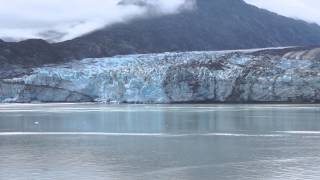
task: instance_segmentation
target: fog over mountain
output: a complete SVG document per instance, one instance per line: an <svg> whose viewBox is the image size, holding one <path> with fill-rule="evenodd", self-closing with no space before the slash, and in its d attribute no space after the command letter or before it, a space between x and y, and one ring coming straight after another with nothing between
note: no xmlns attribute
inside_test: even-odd
<svg viewBox="0 0 320 180"><path fill-rule="evenodd" d="M187 9L196 8L194 5L194 0L89 0L84 0L80 1L76 0L44 0L0 0L0 38L9 41L16 41L33 38L38 38L47 40L51 42L55 42L69 40L116 23L125 22L140 17L149 17L151 12L154 15L166 15L180 12ZM316 22L320 24L320 11L318 11L320 4L319 0L244 0L248 3L254 4L259 7L264 8L285 16L301 19L311 22Z"/></svg>
<svg viewBox="0 0 320 180"><path fill-rule="evenodd" d="M190 0L89 0L91 1L85 0L81 1L77 0L44 0L0 0L0 38L10 41L16 41L25 39L36 38L45 39L51 41L62 41L71 39L104 27L115 23L124 22L139 17L148 15L152 9L153 15L156 9L158 15L162 15L176 13L185 8L191 8Z"/></svg>

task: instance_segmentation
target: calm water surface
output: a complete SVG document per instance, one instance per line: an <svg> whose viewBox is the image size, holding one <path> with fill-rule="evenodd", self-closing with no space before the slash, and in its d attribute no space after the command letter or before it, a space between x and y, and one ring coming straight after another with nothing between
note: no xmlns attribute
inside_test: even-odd
<svg viewBox="0 0 320 180"><path fill-rule="evenodd" d="M251 180L262 179L270 180L277 179L320 179L320 105L105 105L83 104L61 104L27 105L11 104L13 105L0 105L0 180L65 180L110 180L116 179L127 180L155 180L159 179L172 180L202 180L247 179Z"/></svg>

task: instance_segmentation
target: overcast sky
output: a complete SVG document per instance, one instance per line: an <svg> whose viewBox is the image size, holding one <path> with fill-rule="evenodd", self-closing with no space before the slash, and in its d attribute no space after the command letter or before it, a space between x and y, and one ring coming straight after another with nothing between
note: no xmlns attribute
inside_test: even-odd
<svg viewBox="0 0 320 180"><path fill-rule="evenodd" d="M150 9L128 3L119 5L120 0L0 0L0 38L18 40L29 38L44 38L59 41L68 40L92 31L117 22L122 22L137 17L145 15ZM310 22L316 22L320 24L320 0L245 0L246 2L254 4L260 7L265 8L283 15L306 20ZM190 8L190 4L185 3L191 0L144 0L157 9L159 14L179 13L177 12L184 8ZM135 0L124 0L128 2L137 1Z"/></svg>
<svg viewBox="0 0 320 180"><path fill-rule="evenodd" d="M268 9L269 10L286 16L304 20L310 22L314 22L320 24L320 0L244 0L248 3L250 3L262 8Z"/></svg>

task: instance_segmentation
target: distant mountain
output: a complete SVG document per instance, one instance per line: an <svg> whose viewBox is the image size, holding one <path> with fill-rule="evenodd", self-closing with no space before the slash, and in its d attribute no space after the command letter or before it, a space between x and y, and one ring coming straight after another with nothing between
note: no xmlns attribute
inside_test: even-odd
<svg viewBox="0 0 320 180"><path fill-rule="evenodd" d="M0 42L0 62L5 62L11 64L21 64L28 65L59 62L64 60L111 56L121 54L144 53L156 53L168 51L220 50L225 49L240 49L282 46L299 46L320 45L320 26L302 21L289 18L246 4L243 0L196 0L196 7L192 10L188 10L175 14L160 16L154 16L141 18L125 23L116 24L72 40L60 43L50 44L40 40L31 40L18 43L8 43Z"/></svg>
<svg viewBox="0 0 320 180"><path fill-rule="evenodd" d="M164 16L145 19L139 19L123 24L118 24L66 42L61 43L58 45L64 52L65 57L80 59L86 57L100 57L109 56L117 54L143 53L173 51L212 50L254 48L276 46L286 46L309 45L320 44L320 27L314 24L309 24L305 22L287 18L247 4L241 0L197 0L197 6L194 10L182 12L178 14Z"/></svg>
<svg viewBox="0 0 320 180"><path fill-rule="evenodd" d="M58 49L53 45L43 40L38 40L32 39L30 40L22 41L17 43L0 41L0 69L6 69L7 66L17 65L30 66L45 64L50 63L55 63L63 61L64 58L61 56L61 52L58 52Z"/></svg>

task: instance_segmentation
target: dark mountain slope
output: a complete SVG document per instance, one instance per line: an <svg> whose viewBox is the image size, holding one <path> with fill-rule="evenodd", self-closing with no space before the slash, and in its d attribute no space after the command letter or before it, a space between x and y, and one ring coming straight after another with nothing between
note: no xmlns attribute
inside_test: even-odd
<svg viewBox="0 0 320 180"><path fill-rule="evenodd" d="M16 43L11 42L9 43L1 41L0 42L0 62L14 64L24 64L28 62L26 65L29 63L37 65L38 64L51 63L55 63L62 59L62 58L57 51L57 49L47 42L43 40L40 40L32 39L30 40L23 41Z"/></svg>
<svg viewBox="0 0 320 180"><path fill-rule="evenodd" d="M86 57L98 57L109 56L119 54L142 53L173 51L214 50L252 48L276 46L284 46L311 45L320 44L320 27L316 25L284 17L256 7L247 4L241 0L197 0L197 8L191 11L187 11L177 14L151 18L135 20L125 24L119 24L106 28L76 39L58 44L56 45L62 49L65 57L80 59Z"/></svg>
<svg viewBox="0 0 320 180"><path fill-rule="evenodd" d="M197 0L197 8L176 14L161 16L154 16L146 18L142 18L126 23L117 24L75 39L61 43L51 44L41 40L30 40L17 43L8 43L0 41L0 64L7 64L22 65L26 66L60 62L65 60L110 56L120 54L143 53L153 53L169 51L219 50L226 49L241 49L256 48L276 46L299 46L320 45L320 27L315 24L310 24L305 22L284 17L256 7L247 4L242 0Z"/></svg>

